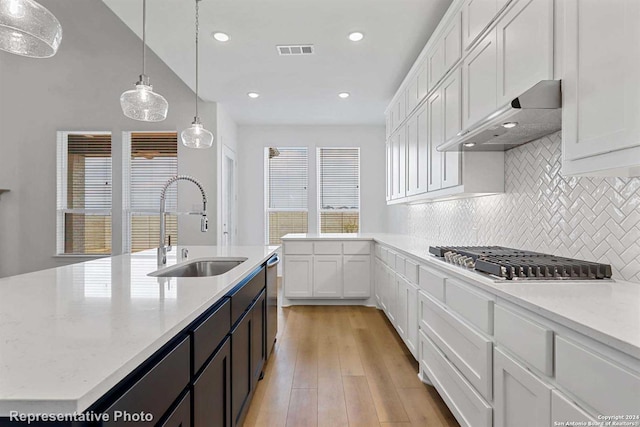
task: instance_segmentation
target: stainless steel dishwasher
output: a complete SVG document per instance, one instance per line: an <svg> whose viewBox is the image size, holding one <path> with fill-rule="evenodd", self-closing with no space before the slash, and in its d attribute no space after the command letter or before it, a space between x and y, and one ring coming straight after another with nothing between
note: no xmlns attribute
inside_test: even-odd
<svg viewBox="0 0 640 427"><path fill-rule="evenodd" d="M266 332L267 358L271 355L276 340L278 316L277 312L278 306L277 271L277 264L281 261L277 254L276 254L271 257L267 263L266 286L266 296L267 300L266 305L266 325L267 323Z"/></svg>

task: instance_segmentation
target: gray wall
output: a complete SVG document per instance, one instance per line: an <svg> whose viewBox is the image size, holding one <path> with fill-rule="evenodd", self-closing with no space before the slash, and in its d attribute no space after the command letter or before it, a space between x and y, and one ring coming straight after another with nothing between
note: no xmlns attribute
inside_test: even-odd
<svg viewBox="0 0 640 427"><path fill-rule="evenodd" d="M416 205L389 206L389 228L391 232L407 234L425 238L438 245L501 245L612 264L616 278L640 283L640 178L610 178L566 177L561 175L561 134L557 133L506 152L505 161L505 193L500 195Z"/></svg>
<svg viewBox="0 0 640 427"><path fill-rule="evenodd" d="M193 118L193 92L162 62L149 51L147 73L151 76L155 89L169 100L169 114L166 121L156 124L137 122L123 116L119 103L120 93L133 87L140 72L141 40L99 0L41 0L42 4L55 14L63 26L63 41L57 55L50 59L36 60L0 52L0 187L12 190L0 196L0 277L52 267L83 259L56 258L56 130L109 131L113 132L113 210L117 219L121 208L121 131L164 130L180 130L189 126ZM202 181L209 195L212 221L209 234L200 234L198 218L180 217L180 242L191 244L215 244L216 180L216 150L194 150L179 146L179 172L193 175ZM201 103L201 117L206 127L216 133L216 104ZM180 204L184 210L200 203L196 188L180 187ZM121 246L120 222L116 221L113 228L115 254Z"/></svg>
<svg viewBox="0 0 640 427"><path fill-rule="evenodd" d="M282 125L280 126L240 126L238 130L238 152L239 190L238 199L239 243L244 244L265 244L264 167L264 147L309 147L309 181L308 200L310 213L314 211L317 204L315 154L316 147L360 147L361 174L360 179L361 194L360 225L362 232L382 232L386 227L385 178L385 130L383 126L322 126ZM317 220L314 216L309 215L309 232L315 232Z"/></svg>

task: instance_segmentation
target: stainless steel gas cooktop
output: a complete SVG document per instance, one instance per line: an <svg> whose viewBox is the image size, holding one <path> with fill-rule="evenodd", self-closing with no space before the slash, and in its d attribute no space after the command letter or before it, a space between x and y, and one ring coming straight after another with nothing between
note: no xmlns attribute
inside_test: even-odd
<svg viewBox="0 0 640 427"><path fill-rule="evenodd" d="M504 279L511 280L525 279L532 280L595 280L610 279L612 275L612 270L610 265L603 264L540 253L497 246L437 246L429 248L430 253L447 262L480 272Z"/></svg>

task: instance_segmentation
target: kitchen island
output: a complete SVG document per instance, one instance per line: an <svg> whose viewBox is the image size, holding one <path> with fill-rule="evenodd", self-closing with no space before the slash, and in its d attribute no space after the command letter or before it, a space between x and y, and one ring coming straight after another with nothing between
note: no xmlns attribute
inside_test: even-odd
<svg viewBox="0 0 640 427"><path fill-rule="evenodd" d="M0 417L8 417L13 413L69 413L107 409L155 367L172 358L178 360L178 353L194 352L193 360L180 367L191 377L203 374L205 362L210 363L217 356L198 356L199 349L212 346L211 354L226 346L227 338L220 345L208 343L206 336L199 345L197 339L198 331L227 336L232 325L237 329L243 326L250 307L237 309L230 301L236 295L241 295L236 300L254 304L263 297L265 263L275 252L277 247L255 246L221 247L189 246L189 260L179 260L180 248L175 248L167 256L167 268L203 258L222 257L247 258L240 265L219 276L167 278L147 276L158 269L155 250L117 256L0 279ZM191 393L180 377L177 381L181 399L183 390ZM168 370L157 385L170 386L162 383L173 370ZM225 322L228 329L220 332L215 327ZM245 289L250 285L255 292L247 298ZM248 327L259 324L257 313L255 322L246 322ZM206 322L218 315L223 321ZM238 411L249 406L244 400Z"/></svg>

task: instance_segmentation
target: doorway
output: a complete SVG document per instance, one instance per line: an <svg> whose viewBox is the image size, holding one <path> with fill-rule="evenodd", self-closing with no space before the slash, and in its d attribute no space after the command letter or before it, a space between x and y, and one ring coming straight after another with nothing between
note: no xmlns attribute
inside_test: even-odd
<svg viewBox="0 0 640 427"><path fill-rule="evenodd" d="M230 246L236 244L237 235L236 216L236 200L237 202L236 187L237 177L235 152L223 144L222 149L221 176L221 215L220 222L221 230L220 245L225 246Z"/></svg>

